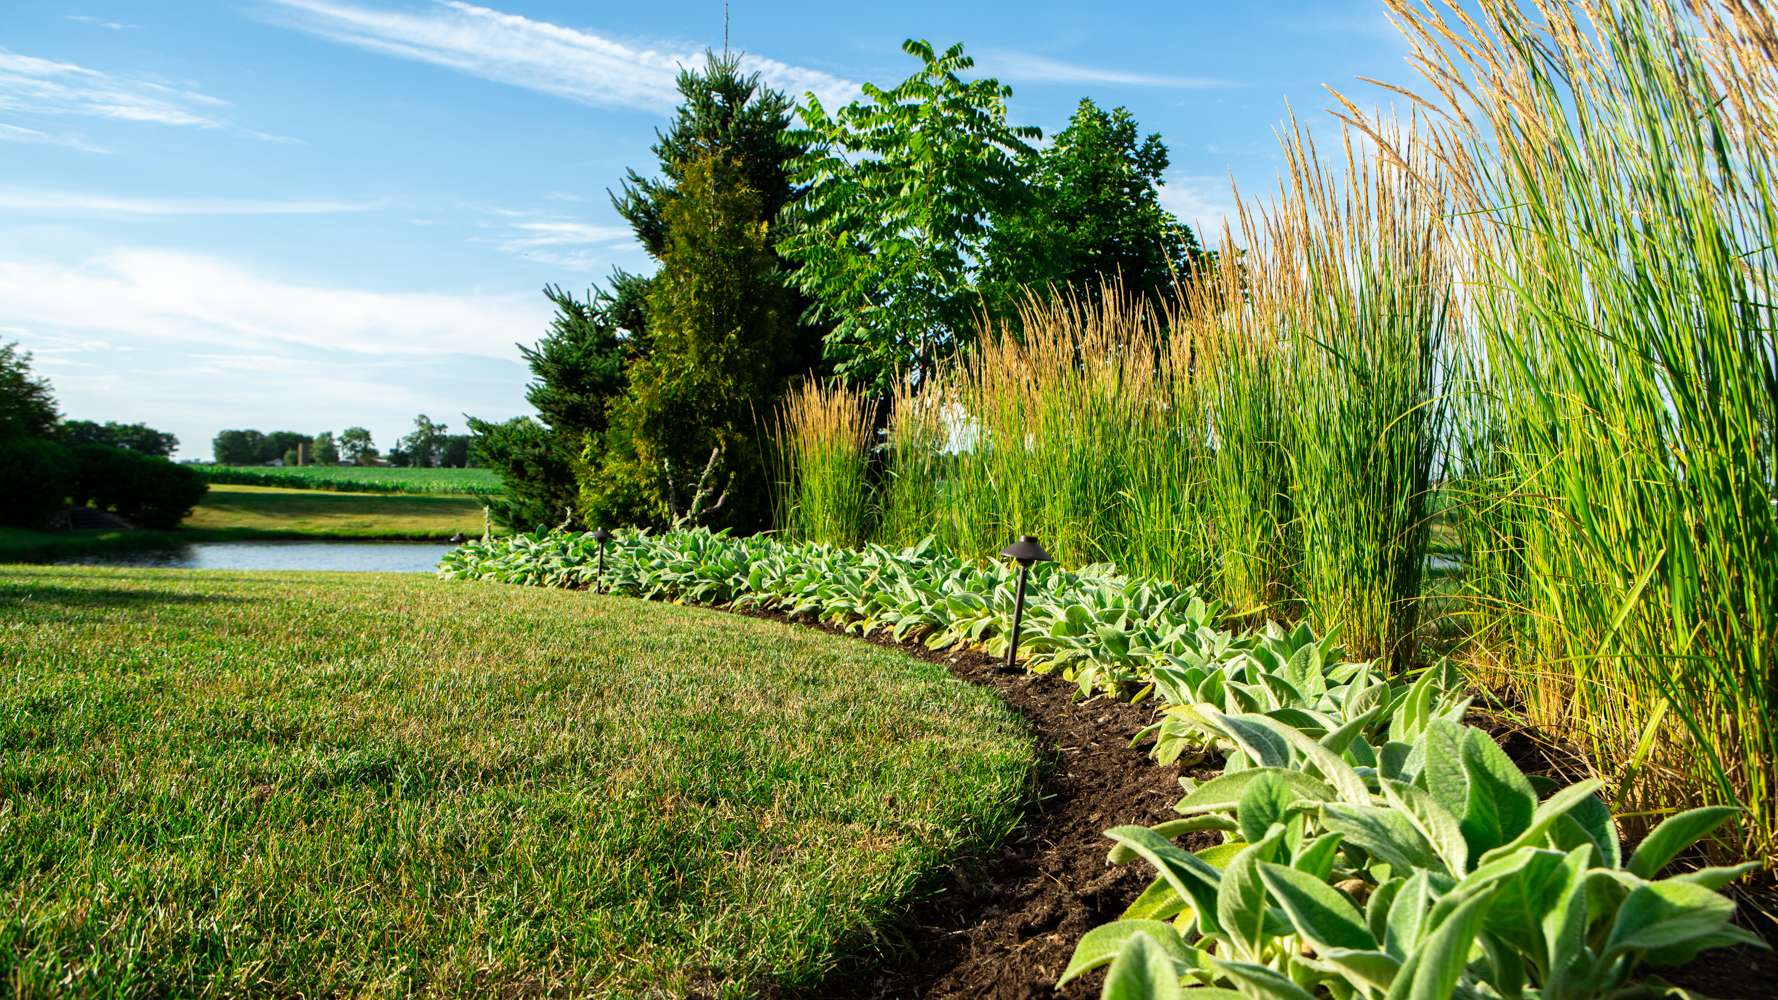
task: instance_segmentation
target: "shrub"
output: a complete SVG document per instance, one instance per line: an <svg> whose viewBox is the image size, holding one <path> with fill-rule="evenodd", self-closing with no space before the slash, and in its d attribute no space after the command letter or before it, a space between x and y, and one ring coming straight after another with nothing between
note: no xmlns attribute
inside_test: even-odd
<svg viewBox="0 0 1778 1000"><path fill-rule="evenodd" d="M0 441L0 481L6 485L0 492L0 524L22 527L40 527L49 516L66 504L73 480L70 470L68 449L51 441L34 438L14 438Z"/></svg>
<svg viewBox="0 0 1778 1000"><path fill-rule="evenodd" d="M145 528L174 529L208 491L208 485L197 470L175 464L167 460L101 445L84 445L71 450L75 472L73 498L77 504L87 504L113 512Z"/></svg>

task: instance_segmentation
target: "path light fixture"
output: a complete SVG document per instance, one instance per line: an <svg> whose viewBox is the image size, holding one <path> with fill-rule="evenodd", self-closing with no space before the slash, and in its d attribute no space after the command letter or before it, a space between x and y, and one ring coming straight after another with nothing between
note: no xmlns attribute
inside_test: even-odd
<svg viewBox="0 0 1778 1000"><path fill-rule="evenodd" d="M605 569L605 553L608 542L613 538L613 534L605 528L601 527L591 533L591 538L598 543L598 592L605 593L604 575Z"/></svg>
<svg viewBox="0 0 1778 1000"><path fill-rule="evenodd" d="M1042 548L1035 536L1024 535L1001 551L1001 555L1017 562L1020 568L1016 590L1014 615L1010 639L1003 671L1013 672L1017 671L1016 662L1028 577L1032 566L1037 563L1052 561L1052 557Z"/></svg>

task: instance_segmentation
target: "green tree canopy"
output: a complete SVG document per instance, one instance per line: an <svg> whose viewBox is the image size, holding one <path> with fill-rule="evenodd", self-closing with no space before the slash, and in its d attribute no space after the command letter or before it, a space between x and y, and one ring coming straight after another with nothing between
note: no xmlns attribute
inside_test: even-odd
<svg viewBox="0 0 1778 1000"><path fill-rule="evenodd" d="M440 464L448 426L434 421L426 414L418 414L411 432L398 440L396 448L407 460L404 464L422 468L431 468Z"/></svg>
<svg viewBox="0 0 1778 1000"><path fill-rule="evenodd" d="M1067 126L1046 147L1030 154L1028 178L1031 195L997 220L988 242L984 281L991 301L1002 311L1023 294L1022 288L1071 288L1078 294L1094 295L1104 280L1119 279L1127 291L1158 297L1192 274L1207 258L1195 235L1160 204L1159 191L1170 160L1159 133L1141 135L1134 117L1122 106L1110 112L1083 98Z"/></svg>
<svg viewBox="0 0 1778 1000"><path fill-rule="evenodd" d="M89 420L64 420L58 428L58 437L63 443L71 445L96 444L125 449L156 457L170 458L178 446L178 438L173 434L156 430L140 423L126 424L108 421L103 424Z"/></svg>
<svg viewBox="0 0 1778 1000"><path fill-rule="evenodd" d="M340 434L338 440L338 449L342 459L356 465L363 465L374 461L378 454L370 431L363 427L347 427Z"/></svg>
<svg viewBox="0 0 1778 1000"><path fill-rule="evenodd" d="M565 450L558 435L532 417L517 417L500 423L467 417L472 434L471 451L475 463L495 470L503 480L503 494L488 501L495 520L510 529L527 531L554 526L576 510L578 496L573 453Z"/></svg>
<svg viewBox="0 0 1778 1000"><path fill-rule="evenodd" d="M310 453L314 464L321 465L337 465L340 460L339 450L332 432L328 431L317 434L310 444Z"/></svg>
<svg viewBox="0 0 1778 1000"><path fill-rule="evenodd" d="M51 387L47 379L34 375L31 366L32 355L20 350L17 342L0 342L0 440L15 438L48 438L54 435L59 416Z"/></svg>
<svg viewBox="0 0 1778 1000"><path fill-rule="evenodd" d="M228 429L219 432L212 441L213 460L220 465L249 465L262 463L267 450L266 437L261 431L247 429Z"/></svg>
<svg viewBox="0 0 1778 1000"><path fill-rule="evenodd" d="M595 288L582 300L552 284L543 291L557 309L548 333L532 347L517 346L533 374L525 396L549 428L574 440L575 449L585 434L603 432L610 400L622 392L625 384L625 367L630 344L611 307L615 300Z"/></svg>
<svg viewBox="0 0 1778 1000"><path fill-rule="evenodd" d="M928 42L908 40L902 48L922 62L920 70L888 91L866 83L865 98L829 114L811 93L797 110L804 127L794 137L809 148L796 162L792 181L807 187L792 209L792 229L778 247L797 267L793 283L813 299L815 315L834 324L827 338L828 354L844 377L884 393L905 373L926 370L974 334L980 300L977 280L995 217L1014 211L1027 195L1020 171L1040 130L1008 124L1006 102L1012 90L992 79L965 80L960 74L974 65L959 43L939 55Z"/></svg>

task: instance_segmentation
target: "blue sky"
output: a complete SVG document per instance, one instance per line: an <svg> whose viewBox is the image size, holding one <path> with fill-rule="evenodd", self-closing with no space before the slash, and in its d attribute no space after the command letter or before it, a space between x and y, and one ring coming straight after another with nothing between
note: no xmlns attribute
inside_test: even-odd
<svg viewBox="0 0 1778 1000"><path fill-rule="evenodd" d="M525 371L512 344L536 340L548 319L545 282L583 290L614 267L648 267L605 198L626 165L651 170L648 146L673 104L673 67L722 42L722 3L586 3L498 0L491 6L430 0L141 0L71 4L8 0L0 8L0 338L22 341L72 417L145 422L180 436L182 457L208 457L210 437L225 426L318 431L364 424L385 447L422 411L461 430L463 412L498 419L524 412ZM1166 202L1188 222L1213 230L1231 206L1230 175L1247 194L1264 193L1280 165L1273 133L1289 106L1328 135L1324 81L1372 95L1357 76L1405 80L1404 50L1375 0L1305 2L776 4L734 2L730 39L775 86L833 101L866 80L892 84L912 69L898 45L907 36L965 42L981 70L1014 86L1013 117L1053 134L1081 96L1128 108L1173 151Z"/></svg>

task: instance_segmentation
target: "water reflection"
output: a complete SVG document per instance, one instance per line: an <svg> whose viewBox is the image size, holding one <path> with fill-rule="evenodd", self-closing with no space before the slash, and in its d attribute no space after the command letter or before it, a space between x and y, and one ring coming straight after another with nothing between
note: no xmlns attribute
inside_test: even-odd
<svg viewBox="0 0 1778 1000"><path fill-rule="evenodd" d="M373 572L431 572L443 554L453 548L451 544L431 542L319 541L198 542L173 549L107 553L66 560L70 564L224 570L269 570Z"/></svg>

